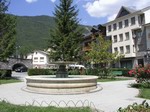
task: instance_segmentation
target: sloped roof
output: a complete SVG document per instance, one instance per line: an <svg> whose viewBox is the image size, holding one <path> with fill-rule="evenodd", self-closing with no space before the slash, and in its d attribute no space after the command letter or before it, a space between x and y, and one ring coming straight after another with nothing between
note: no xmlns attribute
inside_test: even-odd
<svg viewBox="0 0 150 112"><path fill-rule="evenodd" d="M132 9L134 8L122 6L118 13L116 17L117 18L130 14L136 12L138 10Z"/></svg>
<svg viewBox="0 0 150 112"><path fill-rule="evenodd" d="M37 52L48 55L49 53L44 51L38 50L33 51L36 52Z"/></svg>

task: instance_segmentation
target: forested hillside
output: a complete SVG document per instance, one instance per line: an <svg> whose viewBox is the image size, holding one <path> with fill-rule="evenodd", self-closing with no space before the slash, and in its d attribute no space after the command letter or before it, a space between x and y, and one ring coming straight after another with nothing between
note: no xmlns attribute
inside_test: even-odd
<svg viewBox="0 0 150 112"><path fill-rule="evenodd" d="M46 16L17 16L17 36L16 49L22 54L27 54L25 53L30 52L36 49L37 50L42 50L46 48L47 48L47 42L49 37L50 39L50 29L55 27L55 24L54 17ZM84 27L86 26L81 26ZM88 25L87 27L89 27Z"/></svg>

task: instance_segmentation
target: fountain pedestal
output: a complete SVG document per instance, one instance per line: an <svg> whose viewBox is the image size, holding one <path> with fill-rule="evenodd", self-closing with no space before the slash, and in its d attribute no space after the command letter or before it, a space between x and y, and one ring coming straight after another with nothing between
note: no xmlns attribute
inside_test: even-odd
<svg viewBox="0 0 150 112"><path fill-rule="evenodd" d="M59 68L56 73L56 78L68 78L68 74L66 70L66 65L62 64L63 65L59 65Z"/></svg>

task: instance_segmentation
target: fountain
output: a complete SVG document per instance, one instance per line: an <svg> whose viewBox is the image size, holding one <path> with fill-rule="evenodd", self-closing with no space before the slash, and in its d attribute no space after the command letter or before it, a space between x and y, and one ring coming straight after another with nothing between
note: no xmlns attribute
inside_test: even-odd
<svg viewBox="0 0 150 112"><path fill-rule="evenodd" d="M68 76L66 69L66 65L71 64L73 64L73 62L65 62L59 61L61 62L55 62L52 64L58 64L59 66L59 68L56 73L56 77L55 75L44 76L46 75L36 76L30 76L26 77L26 81L27 87L23 89L29 92L39 93L46 94L77 94L93 92L101 90L100 86L97 86L97 76L79 75L72 75Z"/></svg>

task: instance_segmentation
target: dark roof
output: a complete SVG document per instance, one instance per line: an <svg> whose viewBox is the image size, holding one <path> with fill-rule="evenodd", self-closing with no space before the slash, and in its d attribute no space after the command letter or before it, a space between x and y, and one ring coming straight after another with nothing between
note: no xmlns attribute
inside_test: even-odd
<svg viewBox="0 0 150 112"><path fill-rule="evenodd" d="M135 11L135 7L129 7L121 6L123 7L128 11L131 13L133 13L137 11L136 9ZM133 8L134 8L134 9L133 10Z"/></svg>
<svg viewBox="0 0 150 112"><path fill-rule="evenodd" d="M117 18L130 14L135 12L138 11L132 8L134 7L128 7L122 6L118 13L116 17Z"/></svg>

